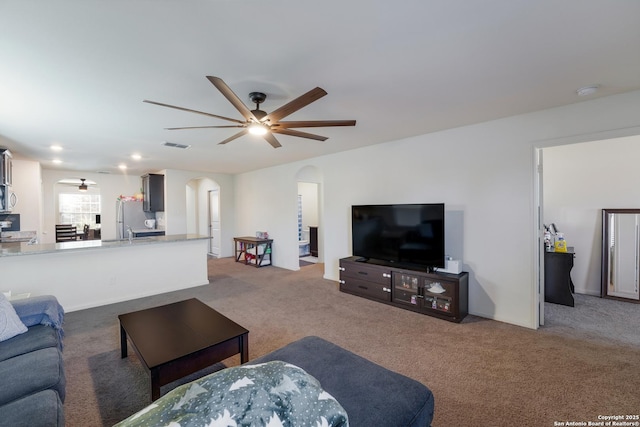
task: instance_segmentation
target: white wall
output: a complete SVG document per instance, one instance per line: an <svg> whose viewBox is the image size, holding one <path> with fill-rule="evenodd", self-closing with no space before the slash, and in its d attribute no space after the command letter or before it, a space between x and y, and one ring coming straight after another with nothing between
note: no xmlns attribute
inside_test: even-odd
<svg viewBox="0 0 640 427"><path fill-rule="evenodd" d="M640 134L636 136L552 147L543 149L544 169L544 223L555 223L559 231L564 232L568 246L574 246L576 253L573 270L571 274L577 293L600 295L601 283L601 246L602 232L601 210L608 208L640 208L640 169L637 164L640 154Z"/></svg>
<svg viewBox="0 0 640 427"><path fill-rule="evenodd" d="M323 173L322 219L324 228L325 278L338 280L338 259L350 255L350 205L355 204L380 203L445 202L448 216L462 232L458 247L447 247L448 253L460 253L466 270L470 273L470 313L531 328L538 326L536 299L536 273L537 235L535 227L535 198L534 147L554 144L553 140L578 136L583 141L596 139L595 135L616 130L621 133L640 131L629 129L640 126L640 91L553 109L401 140L238 175L236 179L236 209L238 232L252 234L257 230L268 230L274 241L274 265L294 270L297 266L296 224L296 172L306 166L314 166ZM340 144L340 140L330 140L329 144Z"/></svg>

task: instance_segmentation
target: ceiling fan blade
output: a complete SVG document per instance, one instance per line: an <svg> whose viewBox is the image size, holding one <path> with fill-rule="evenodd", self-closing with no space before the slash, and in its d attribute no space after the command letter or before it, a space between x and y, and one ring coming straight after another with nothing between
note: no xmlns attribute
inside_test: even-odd
<svg viewBox="0 0 640 427"><path fill-rule="evenodd" d="M239 120L226 117L213 114L195 110L176 106L162 103L148 100L143 100L143 102L161 106L189 112L205 115L207 116L225 120L234 122L244 124L245 122Z"/></svg>
<svg viewBox="0 0 640 427"><path fill-rule="evenodd" d="M271 122L276 122L285 117L300 109L321 98L328 93L321 88L317 87L275 110L267 115L263 120L271 120Z"/></svg>
<svg viewBox="0 0 640 427"><path fill-rule="evenodd" d="M346 126L355 126L356 122L355 120L326 120L322 121L295 121L277 122L270 127L285 128L315 127L323 127Z"/></svg>
<svg viewBox="0 0 640 427"><path fill-rule="evenodd" d="M226 126L202 126L182 127L178 127L164 128L167 130L175 130L194 129L217 128L242 128L246 126L240 125L228 125Z"/></svg>
<svg viewBox="0 0 640 427"><path fill-rule="evenodd" d="M299 137L321 141L324 141L328 139L328 137L321 136L304 132L294 130L290 129L273 129L272 127L271 132L275 133L282 134Z"/></svg>
<svg viewBox="0 0 640 427"><path fill-rule="evenodd" d="M278 148L282 146L272 133L269 132L262 136L273 148Z"/></svg>
<svg viewBox="0 0 640 427"><path fill-rule="evenodd" d="M230 88L223 80L218 77L211 76L207 76L207 78L229 101L241 114L247 121L252 120L258 121L258 120L251 111Z"/></svg>
<svg viewBox="0 0 640 427"><path fill-rule="evenodd" d="M219 145L222 145L234 140L246 134L248 131L247 129L243 129L243 130L235 134L230 137L219 143Z"/></svg>

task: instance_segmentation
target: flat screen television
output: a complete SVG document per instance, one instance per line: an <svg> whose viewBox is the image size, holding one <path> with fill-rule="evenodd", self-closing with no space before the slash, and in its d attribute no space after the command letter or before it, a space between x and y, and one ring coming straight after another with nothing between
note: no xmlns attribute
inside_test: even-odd
<svg viewBox="0 0 640 427"><path fill-rule="evenodd" d="M426 204L353 205L352 207L352 250L354 256L361 257L363 261L376 260L414 267L424 267L428 270L445 267L444 226L444 203Z"/></svg>

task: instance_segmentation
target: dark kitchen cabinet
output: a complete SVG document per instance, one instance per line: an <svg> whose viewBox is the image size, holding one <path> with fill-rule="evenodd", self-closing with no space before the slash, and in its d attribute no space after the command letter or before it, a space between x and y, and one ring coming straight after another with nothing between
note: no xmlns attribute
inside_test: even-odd
<svg viewBox="0 0 640 427"><path fill-rule="evenodd" d="M142 176L143 206L143 210L146 212L151 212L164 211L164 175L156 174L147 174Z"/></svg>
<svg viewBox="0 0 640 427"><path fill-rule="evenodd" d="M0 185L12 186L12 177L13 173L12 166L12 154L8 149L0 148Z"/></svg>

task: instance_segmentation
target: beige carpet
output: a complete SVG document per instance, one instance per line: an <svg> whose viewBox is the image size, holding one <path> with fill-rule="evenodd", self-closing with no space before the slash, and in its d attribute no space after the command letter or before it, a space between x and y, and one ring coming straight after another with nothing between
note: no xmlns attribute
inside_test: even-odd
<svg viewBox="0 0 640 427"><path fill-rule="evenodd" d="M188 298L196 297L250 330L250 360L304 336L317 335L384 366L424 383L435 394L435 426L554 426L554 421L597 421L599 415L640 413L640 347L593 334L583 337L577 331L551 327L537 331L470 316L459 325L338 292L338 283L322 279L322 265L307 266L296 272L270 267L257 269L228 260L209 260L210 285L88 310L68 313L66 319L65 364L68 382L65 408L68 427L110 425L149 404L149 378L136 356L120 359L117 314ZM227 366L238 365L237 356L224 362Z"/></svg>

